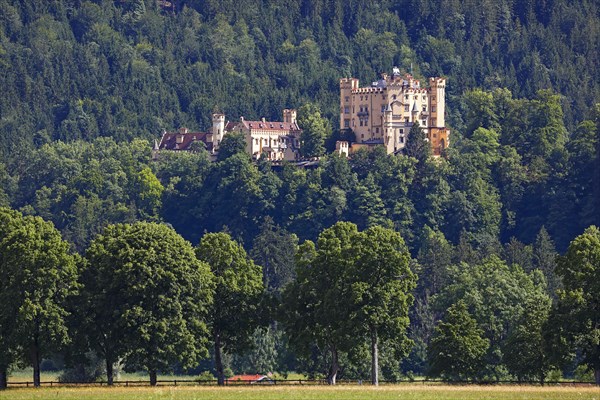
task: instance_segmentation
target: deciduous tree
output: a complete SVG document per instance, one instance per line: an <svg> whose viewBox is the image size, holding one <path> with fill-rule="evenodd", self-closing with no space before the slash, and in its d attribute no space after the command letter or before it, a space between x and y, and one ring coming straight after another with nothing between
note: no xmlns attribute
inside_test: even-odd
<svg viewBox="0 0 600 400"><path fill-rule="evenodd" d="M354 236L358 233L356 225L346 222L340 222L320 233L316 247L312 241L306 241L300 246L296 256L296 280L286 287L283 296L282 309L282 320L292 346L301 354L309 355L314 345L326 350L329 354L329 363L326 374L328 384L335 385L340 368L340 352L347 351L356 343L356 339L352 334L350 315L350 306L348 272L352 266L351 257Z"/></svg>
<svg viewBox="0 0 600 400"><path fill-rule="evenodd" d="M33 367L33 378L34 386L40 386L40 365L42 358L70 341L66 320L68 313L65 307L66 300L78 291L76 259L69 251L69 244L62 239L60 234L53 224L38 217L25 216L15 211L5 208L0 208L0 296L0 388L6 388L7 367L19 357L28 360Z"/></svg>
<svg viewBox="0 0 600 400"><path fill-rule="evenodd" d="M411 343L406 334L409 323L408 313L413 301L412 291L416 285L416 275L410 270L410 255L404 241L398 233L390 229L374 226L352 237L352 249L348 257L352 262L349 266L352 302L351 320L356 333L370 339L371 355L371 381L374 386L379 384L379 343L383 341L395 349L398 356L404 356L408 353Z"/></svg>
<svg viewBox="0 0 600 400"><path fill-rule="evenodd" d="M596 384L600 384L600 313L598 309L600 302L600 229L592 225L582 234L572 241L565 255L559 258L556 272L561 278L565 289L559 292L559 303L569 305L561 308L568 313L563 319L563 332L572 344L577 346L583 354L584 361L590 369L594 370Z"/></svg>
<svg viewBox="0 0 600 400"><path fill-rule="evenodd" d="M261 299L264 289L263 284L262 269L249 258L242 246L231 238L228 233L209 233L203 236L196 250L197 257L209 265L215 277L215 299L210 311L210 326L214 347L215 366L219 385L224 385L225 376L222 358L222 351L242 351L251 346L252 334L265 318L263 314L265 310L261 308Z"/></svg>
<svg viewBox="0 0 600 400"><path fill-rule="evenodd" d="M448 308L445 318L437 325L428 350L428 357L430 368L428 373L432 376L440 376L452 380L474 379L478 377L485 362L484 358L489 346L489 340L483 337L484 332L478 325L476 320L471 316L464 301L459 301Z"/></svg>
<svg viewBox="0 0 600 400"><path fill-rule="evenodd" d="M151 385L156 385L158 371L168 370L177 361L185 368L193 367L200 359L207 356L208 331L207 326L208 309L213 299L213 277L207 264L196 259L192 246L172 229L162 224L140 222L131 225L125 224L110 225L91 243L86 253L88 265L82 275L84 287L81 297L81 316L84 320L89 346L106 359L108 384L113 382L113 364L122 357L130 368L144 368L149 372Z"/></svg>

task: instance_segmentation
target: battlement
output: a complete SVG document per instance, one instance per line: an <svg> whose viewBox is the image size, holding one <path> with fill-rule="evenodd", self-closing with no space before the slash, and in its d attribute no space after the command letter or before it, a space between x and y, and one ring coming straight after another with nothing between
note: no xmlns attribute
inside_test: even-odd
<svg viewBox="0 0 600 400"><path fill-rule="evenodd" d="M386 88L376 87L367 87L363 88L354 89L350 92L353 94L363 94L378 93L382 93L386 91Z"/></svg>

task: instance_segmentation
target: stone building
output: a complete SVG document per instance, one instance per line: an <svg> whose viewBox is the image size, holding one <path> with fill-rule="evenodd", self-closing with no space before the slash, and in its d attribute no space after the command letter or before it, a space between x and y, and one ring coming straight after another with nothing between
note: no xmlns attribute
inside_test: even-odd
<svg viewBox="0 0 600 400"><path fill-rule="evenodd" d="M202 142L205 147L211 154L216 155L224 136L230 133L238 132L243 134L246 142L246 151L255 159L263 157L273 161L279 161L283 160L292 161L299 159L300 137L302 131L299 127L296 120L296 110L286 108L283 112L283 121L268 121L264 118L258 121L249 121L241 117L239 121L230 121L226 122L224 114L212 114L212 129L208 132L191 132L186 128L181 128L175 132L164 132L160 141L155 144L155 151L165 150L182 151L194 150L194 146L203 145L194 142Z"/></svg>
<svg viewBox="0 0 600 400"><path fill-rule="evenodd" d="M389 153L397 152L404 148L411 127L417 122L426 133L434 155L439 156L448 145L450 132L445 126L445 86L446 82L444 78L430 78L427 87L421 87L421 83L409 74L401 74L398 68L394 68L392 75L383 74L380 80L373 82L370 86L361 88L357 78L345 78L340 80L340 129L351 129L355 134L356 142L352 144L351 151L367 146L384 145Z"/></svg>

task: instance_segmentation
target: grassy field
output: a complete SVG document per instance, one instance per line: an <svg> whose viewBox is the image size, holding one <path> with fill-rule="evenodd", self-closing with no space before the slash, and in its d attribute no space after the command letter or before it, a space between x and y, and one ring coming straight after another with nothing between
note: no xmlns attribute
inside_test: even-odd
<svg viewBox="0 0 600 400"><path fill-rule="evenodd" d="M587 399L600 400L600 387L545 387L519 386L451 386L444 385L430 386L419 384L394 385L375 388L366 386L310 387L289 386L283 387L254 386L250 387L184 387L94 388L88 387L68 388L10 389L0 393L0 399L21 400L28 399L43 399L138 400L279 400L362 400L366 399L393 400L467 400L498 399L525 400L550 399L554 400Z"/></svg>

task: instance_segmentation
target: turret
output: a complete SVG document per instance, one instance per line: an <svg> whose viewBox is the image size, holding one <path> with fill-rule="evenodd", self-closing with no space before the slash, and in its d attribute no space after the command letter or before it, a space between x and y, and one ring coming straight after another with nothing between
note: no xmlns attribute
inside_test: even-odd
<svg viewBox="0 0 600 400"><path fill-rule="evenodd" d="M284 109L283 112L283 122L286 123L294 124L296 123L297 111L294 109Z"/></svg>
<svg viewBox="0 0 600 400"><path fill-rule="evenodd" d="M443 78L429 78L429 92L431 121L430 126L437 127L445 127L445 86L446 80Z"/></svg>
<svg viewBox="0 0 600 400"><path fill-rule="evenodd" d="M351 113L350 115L352 104L352 91L359 89L359 80L355 78L345 78L340 80L340 129L345 129L350 128Z"/></svg>
<svg viewBox="0 0 600 400"><path fill-rule="evenodd" d="M212 123L213 121L212 130L213 149L217 149L219 145L223 138L225 126L225 115L216 113L212 117Z"/></svg>

